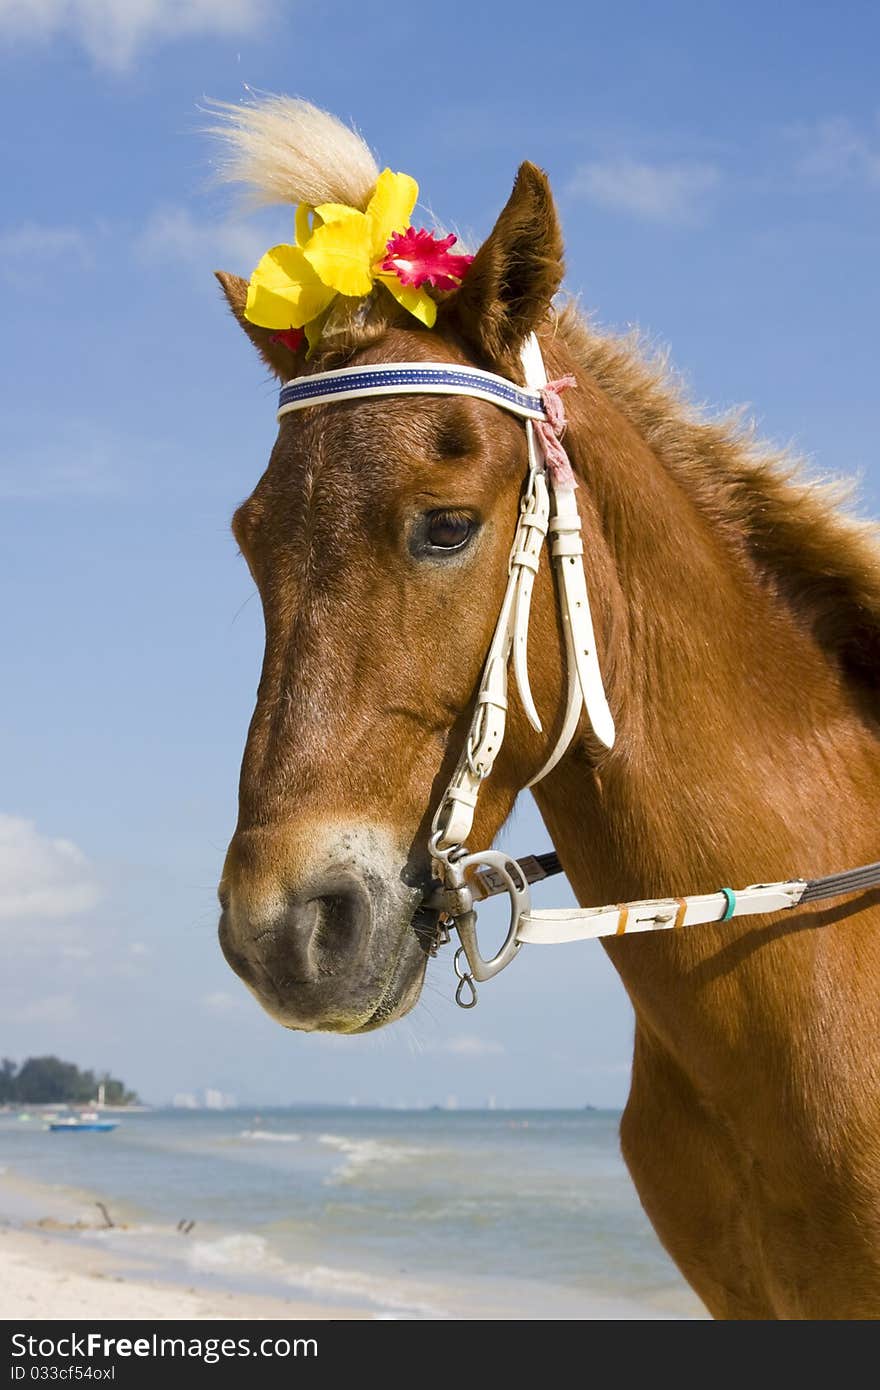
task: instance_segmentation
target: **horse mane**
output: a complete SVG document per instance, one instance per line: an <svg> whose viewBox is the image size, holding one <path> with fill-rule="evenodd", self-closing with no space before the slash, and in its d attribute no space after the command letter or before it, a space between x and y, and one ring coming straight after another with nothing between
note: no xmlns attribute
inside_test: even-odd
<svg viewBox="0 0 880 1390"><path fill-rule="evenodd" d="M558 317L558 333L576 361L610 397L704 514L748 556L763 581L769 584L861 693L873 718L880 718L880 530L876 523L858 519L843 509L852 502L855 486L851 479L824 482L807 477L800 458L757 439L753 425L743 423L741 414L712 419L691 404L664 357L648 355L637 337L617 338L593 331L573 306L567 306Z"/></svg>

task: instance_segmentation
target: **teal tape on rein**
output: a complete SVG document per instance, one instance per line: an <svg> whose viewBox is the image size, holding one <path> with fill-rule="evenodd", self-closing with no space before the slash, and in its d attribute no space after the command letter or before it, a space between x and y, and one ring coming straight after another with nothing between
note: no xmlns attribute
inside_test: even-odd
<svg viewBox="0 0 880 1390"><path fill-rule="evenodd" d="M724 913L720 921L725 922L729 920L734 916L736 905L736 894L734 890L725 887L719 890L725 897L727 905Z"/></svg>

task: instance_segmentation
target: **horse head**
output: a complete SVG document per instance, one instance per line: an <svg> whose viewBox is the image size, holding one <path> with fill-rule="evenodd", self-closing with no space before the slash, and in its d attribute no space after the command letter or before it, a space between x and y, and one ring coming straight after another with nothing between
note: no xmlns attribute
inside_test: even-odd
<svg viewBox="0 0 880 1390"><path fill-rule="evenodd" d="M267 470L234 517L233 530L262 600L266 634L263 669L241 770L239 818L222 877L220 940L228 961L272 1016L288 1027L360 1033L407 1013L419 996L436 919L423 908L432 878L428 845L432 813L461 751L480 674L503 597L528 456L524 424L486 401L460 396L417 395L325 402L283 417ZM563 277L561 235L548 181L537 167L524 163L500 218L456 291L445 296L430 332L403 312L349 316L343 331L325 334L309 359L245 317L247 284L232 275L218 275L231 309L271 369L282 380L334 367L428 361L479 366L519 380L519 349L530 332L551 336L550 302ZM490 844L547 749L528 729L521 705L512 699L505 749L480 801L475 833L481 843ZM546 570L537 579L533 602L532 684L537 702L553 718L563 699L563 639Z"/></svg>

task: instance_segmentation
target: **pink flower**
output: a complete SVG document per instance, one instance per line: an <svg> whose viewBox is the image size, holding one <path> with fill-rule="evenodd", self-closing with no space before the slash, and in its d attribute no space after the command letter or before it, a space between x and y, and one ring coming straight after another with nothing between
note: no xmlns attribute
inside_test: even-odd
<svg viewBox="0 0 880 1390"><path fill-rule="evenodd" d="M417 230L410 226L405 232L393 234L386 245L387 254L381 265L381 270L396 274L402 285L418 288L427 283L439 290L455 290L474 258L470 255L450 254L449 249L457 239L453 234L439 240L425 228Z"/></svg>
<svg viewBox="0 0 880 1390"><path fill-rule="evenodd" d="M271 341L280 343L292 352L296 352L301 347L305 340L305 334L303 328L292 328L275 333L272 336Z"/></svg>

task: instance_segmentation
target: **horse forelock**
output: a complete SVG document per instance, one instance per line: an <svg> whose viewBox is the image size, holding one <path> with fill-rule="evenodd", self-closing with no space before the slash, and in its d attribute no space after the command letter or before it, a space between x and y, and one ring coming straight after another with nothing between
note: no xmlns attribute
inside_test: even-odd
<svg viewBox="0 0 880 1390"><path fill-rule="evenodd" d="M363 210L372 194L380 169L361 135L336 118L301 99L262 93L238 104L214 101L207 104L219 123L206 132L219 140L220 152L216 170L219 181L243 185L247 201L253 204L298 203L313 205L334 201Z"/></svg>

